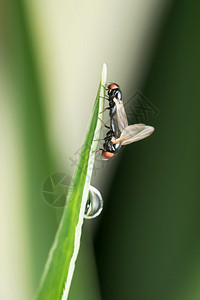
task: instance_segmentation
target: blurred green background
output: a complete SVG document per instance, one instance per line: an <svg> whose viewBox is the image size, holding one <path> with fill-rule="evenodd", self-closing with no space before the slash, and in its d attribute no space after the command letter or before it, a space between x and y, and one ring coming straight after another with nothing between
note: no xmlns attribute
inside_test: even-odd
<svg viewBox="0 0 200 300"><path fill-rule="evenodd" d="M103 213L95 220L86 220L83 229L82 242L69 298L71 300L81 299L190 300L200 299L200 235L198 179L199 173L199 138L200 92L199 88L200 70L200 17L200 3L196 1L165 0L100 2L94 1L34 1L11 0L1 3L0 55L1 59L0 82L1 191L1 278L0 299L31 299L37 286L63 210L50 207L43 199L41 191L45 178L54 171L72 174L74 166L71 160L76 160L95 98L103 62L108 65L108 80L117 82L121 85L125 103L134 92L139 90L159 111L156 117L150 115L146 123L155 126L155 133L146 140L124 147L118 157L106 166L101 165L94 175L93 183L102 193L105 203Z"/></svg>

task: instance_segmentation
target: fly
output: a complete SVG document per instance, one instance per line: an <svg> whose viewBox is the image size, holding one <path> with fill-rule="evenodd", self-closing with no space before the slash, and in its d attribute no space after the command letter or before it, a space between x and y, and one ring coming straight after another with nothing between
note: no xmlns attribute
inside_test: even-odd
<svg viewBox="0 0 200 300"><path fill-rule="evenodd" d="M103 148L97 149L102 151L102 154L105 158L107 160L114 157L115 153L116 153L120 150L121 146L127 145L134 142L141 140L147 137L153 133L154 127L146 125L141 123L132 125L128 125L128 122L122 98L122 93L119 85L115 83L111 83L108 87L108 97L106 98L109 102L109 107L104 110L109 109L110 111L109 116L110 114L110 128L103 123L106 127L110 129L106 134L104 141Z"/></svg>

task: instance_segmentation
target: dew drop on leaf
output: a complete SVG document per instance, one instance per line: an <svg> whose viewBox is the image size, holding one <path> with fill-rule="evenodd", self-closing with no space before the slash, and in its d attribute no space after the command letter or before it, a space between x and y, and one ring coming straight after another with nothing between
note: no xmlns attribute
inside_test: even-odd
<svg viewBox="0 0 200 300"><path fill-rule="evenodd" d="M90 185L89 192L89 193L86 205L84 217L87 219L91 219L97 217L101 212L103 208L103 201L102 197L100 193L95 187L91 186Z"/></svg>

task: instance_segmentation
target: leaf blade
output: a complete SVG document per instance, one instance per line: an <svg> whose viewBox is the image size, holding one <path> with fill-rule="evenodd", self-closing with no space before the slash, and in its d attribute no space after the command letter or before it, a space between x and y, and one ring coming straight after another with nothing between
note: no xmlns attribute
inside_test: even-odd
<svg viewBox="0 0 200 300"><path fill-rule="evenodd" d="M46 299L51 300L60 299L64 300L67 299L75 266L75 262L79 251L82 227L84 218L84 213L91 179L93 166L94 164L95 152L98 142L93 140L97 140L100 134L101 124L98 118L99 112L103 111L106 79L107 77L107 68L104 63L103 67L101 79L90 122L80 154L78 163L73 178L69 194L67 198L67 205L64 210L63 216L53 244L49 254L36 298L39 300L44 300Z"/></svg>

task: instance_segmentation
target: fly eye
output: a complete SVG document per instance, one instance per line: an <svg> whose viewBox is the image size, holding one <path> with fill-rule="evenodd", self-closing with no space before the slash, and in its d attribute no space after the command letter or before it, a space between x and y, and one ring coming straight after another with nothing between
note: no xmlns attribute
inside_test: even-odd
<svg viewBox="0 0 200 300"><path fill-rule="evenodd" d="M117 89L120 87L115 83L110 83L112 84L108 85L108 89L110 90Z"/></svg>

